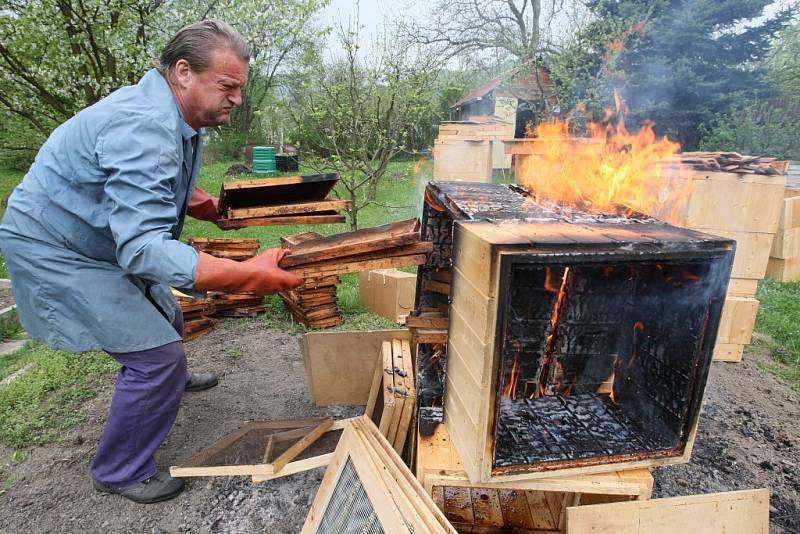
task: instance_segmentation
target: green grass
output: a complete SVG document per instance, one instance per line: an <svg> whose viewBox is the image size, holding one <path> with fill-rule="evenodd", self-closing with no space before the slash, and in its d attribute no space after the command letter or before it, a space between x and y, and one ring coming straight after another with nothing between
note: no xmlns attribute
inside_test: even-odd
<svg viewBox="0 0 800 534"><path fill-rule="evenodd" d="M24 171L5 169L0 169L0 199L3 199L0 203L0 217L4 214L7 204L7 198L13 190L21 181L24 175ZM0 278L9 278L9 274L5 263L2 259L2 255L0 255Z"/></svg>
<svg viewBox="0 0 800 534"><path fill-rule="evenodd" d="M93 384L97 379L118 369L118 364L105 353L67 353L53 350L40 343L29 343L16 355L16 361L10 368L19 368L29 363L33 363L32 369L24 375L11 383L0 388L0 441L11 448L20 449L55 440L65 431L81 421L83 416L79 408L82 401L95 395ZM5 371L12 370L6 366Z"/></svg>
<svg viewBox="0 0 800 534"><path fill-rule="evenodd" d="M766 335L761 341L768 346L779 365L772 367L772 371L789 380L796 389L800 390L800 282L788 283L781 283L768 278L760 281L757 295L760 305L755 328L756 332Z"/></svg>

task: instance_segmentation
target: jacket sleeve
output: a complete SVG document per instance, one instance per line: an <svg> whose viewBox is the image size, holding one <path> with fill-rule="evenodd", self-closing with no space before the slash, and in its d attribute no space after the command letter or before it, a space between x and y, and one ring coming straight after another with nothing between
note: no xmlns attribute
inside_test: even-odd
<svg viewBox="0 0 800 534"><path fill-rule="evenodd" d="M104 190L112 203L109 222L116 246L116 255L119 265L132 274L142 278L176 287L193 287L198 255L193 248L173 238L172 231L178 223L178 201L176 194L181 173L182 148L177 145L180 141L162 122L151 116L127 113L113 116L98 138L97 155L100 166L109 174Z"/></svg>

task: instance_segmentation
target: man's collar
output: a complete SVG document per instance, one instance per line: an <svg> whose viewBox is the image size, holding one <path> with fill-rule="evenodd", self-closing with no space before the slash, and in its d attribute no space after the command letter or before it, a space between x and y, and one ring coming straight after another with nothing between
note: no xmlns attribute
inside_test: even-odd
<svg viewBox="0 0 800 534"><path fill-rule="evenodd" d="M186 123L182 111L174 94L165 78L158 69L152 69L145 74L139 83L145 86L145 90L153 89L152 95L156 100L156 104L164 104L163 100L168 94L172 101L172 104L177 111L180 118L180 128L183 139L190 139L203 131L194 129Z"/></svg>

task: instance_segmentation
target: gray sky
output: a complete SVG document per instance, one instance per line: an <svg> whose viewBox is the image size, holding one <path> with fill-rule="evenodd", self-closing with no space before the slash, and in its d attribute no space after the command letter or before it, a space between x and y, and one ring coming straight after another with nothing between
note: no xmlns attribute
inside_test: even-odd
<svg viewBox="0 0 800 534"><path fill-rule="evenodd" d="M401 16L421 16L434 4L433 0L393 0L362 0L358 2L351 0L332 0L327 9L321 14L320 21L321 25L337 26L340 22L346 26L349 19L354 21L357 15L361 31L362 46L368 51L371 47L370 42L374 36L380 33L380 29L386 20L392 21ZM772 5L767 7L765 11L766 16L774 15L781 7L796 4L798 0L776 0ZM335 55L336 46L333 39L329 47L330 52Z"/></svg>

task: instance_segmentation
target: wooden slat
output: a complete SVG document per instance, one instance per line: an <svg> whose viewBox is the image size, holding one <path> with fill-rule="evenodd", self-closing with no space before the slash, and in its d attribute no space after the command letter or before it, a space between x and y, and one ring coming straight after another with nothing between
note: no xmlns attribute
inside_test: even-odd
<svg viewBox="0 0 800 534"><path fill-rule="evenodd" d="M331 214L329 215L309 215L287 216L263 217L243 219L221 219L217 221L217 225L224 230L236 229L257 226L283 225L302 224L329 224L345 222L345 217L340 215Z"/></svg>
<svg viewBox="0 0 800 534"><path fill-rule="evenodd" d="M716 342L713 353L713 361L734 362L740 362L743 356L744 344L739 344L717 343Z"/></svg>
<svg viewBox="0 0 800 534"><path fill-rule="evenodd" d="M317 418L280 421L257 421L246 424L236 431L222 438L207 448L194 455L182 465L170 467L170 475L176 477L253 475L258 474L266 475L275 473L274 465L268 462L236 465L207 465L212 459L230 447L234 446L251 431L275 429L274 434L285 433L285 439L296 439L311 432L319 425L327 424L328 429L334 422L330 419L321 419ZM307 444L296 453L291 455L290 460L305 449ZM267 446L265 441L264 445L265 451Z"/></svg>
<svg viewBox="0 0 800 534"><path fill-rule="evenodd" d="M690 532L737 534L766 534L769 530L769 492L765 489L759 489L683 497L574 507L566 509L566 534L682 534Z"/></svg>
<svg viewBox="0 0 800 534"><path fill-rule="evenodd" d="M341 251L329 258L307 261L305 257L296 256L293 249L292 255L284 257L280 264L281 268L291 271L315 269L316 268L334 267L340 264L349 263L420 254L425 254L431 251L433 244L429 242L419 242L417 237L414 237L415 242L399 246L389 246L355 254L349 252Z"/></svg>
<svg viewBox="0 0 800 534"><path fill-rule="evenodd" d="M393 368L392 348L392 340L383 341L381 352L382 356L383 398L384 400L383 407L376 406L376 410L382 408L382 413L378 427L381 434L386 437L390 435L395 413L397 401L392 391L395 386L395 375L385 371Z"/></svg>
<svg viewBox="0 0 800 534"><path fill-rule="evenodd" d="M395 365L401 368L405 375L403 387L405 387L407 394L404 400L403 412L401 416L396 436L393 445L398 454L402 454L409 433L412 417L416 409L417 401L414 367L412 360L410 345L407 340L398 340L400 352L399 357L395 351L394 356Z"/></svg>
<svg viewBox="0 0 800 534"><path fill-rule="evenodd" d="M333 419L327 418L309 432L277 458L269 462L272 467L272 473L278 473L285 465L313 443L333 426Z"/></svg>
<svg viewBox="0 0 800 534"><path fill-rule="evenodd" d="M271 206L264 206L249 208L228 209L226 213L227 219L236 219L279 216L293 215L310 213L332 211L338 211L344 209L349 209L352 203L345 200L325 200L323 201L312 201L290 204Z"/></svg>
<svg viewBox="0 0 800 534"><path fill-rule="evenodd" d="M377 248L386 248L390 246L398 246L419 241L419 219L408 219L374 227L306 240L292 247L292 261L281 262L281 267L286 268L294 265L336 257L344 252L348 255L371 251Z"/></svg>
<svg viewBox="0 0 800 534"><path fill-rule="evenodd" d="M350 262L334 265L329 265L318 267L314 266L293 270L294 273L302 278L317 278L378 269L398 268L406 266L421 265L425 263L427 258L426 254L414 254L416 255L400 256L371 260Z"/></svg>

